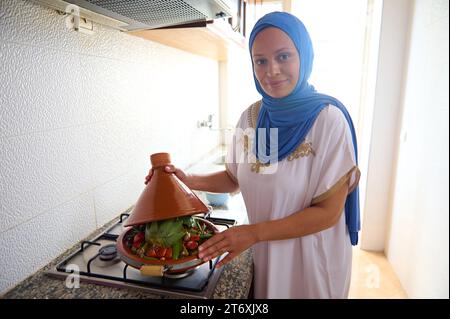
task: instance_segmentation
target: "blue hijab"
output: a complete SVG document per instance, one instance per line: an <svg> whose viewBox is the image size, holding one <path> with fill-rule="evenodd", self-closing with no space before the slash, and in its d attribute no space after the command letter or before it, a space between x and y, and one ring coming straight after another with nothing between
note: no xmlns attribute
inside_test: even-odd
<svg viewBox="0 0 450 319"><path fill-rule="evenodd" d="M262 17L255 25L251 33L249 40L250 55L255 38L259 32L268 27L275 27L285 32L295 44L300 58L300 70L299 79L294 89L288 96L281 98L273 98L265 93L254 74L254 80L258 91L262 96L262 105L257 119L254 149L256 157L263 163L283 160L301 144L314 123L321 110L329 104L337 107L343 112L351 131L356 159L356 165L358 161L356 135L351 117L343 104L333 97L323 94L317 93L313 86L308 83L312 68L314 55L311 39L303 23L297 17L285 12L272 12ZM359 190L357 186L347 197L345 205L345 215L352 245L356 245L358 241L358 232L360 228L359 197ZM278 150L270 150L270 145L265 141L270 141L270 128L278 128ZM258 136L258 128L265 128L266 136Z"/></svg>

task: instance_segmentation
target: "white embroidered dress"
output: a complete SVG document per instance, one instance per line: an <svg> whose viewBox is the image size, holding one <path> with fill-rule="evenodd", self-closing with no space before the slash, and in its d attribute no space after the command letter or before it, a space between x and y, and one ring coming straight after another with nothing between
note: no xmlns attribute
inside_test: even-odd
<svg viewBox="0 0 450 319"><path fill-rule="evenodd" d="M356 165L351 134L343 113L335 106L328 106L322 110L302 144L289 157L269 166L255 164L251 146L253 139L251 132L255 125L260 105L259 101L248 108L241 116L237 128L228 152L226 168L229 175L238 183L244 199L248 214L249 222L253 223L284 218L328 197L341 185L350 179L350 190L357 186L359 178L359 171ZM258 243L254 247L254 290L255 298L347 298L350 283L351 271L352 248L345 220L345 214L343 211L338 223L326 230L310 235L293 239ZM252 159L242 162L247 155ZM238 134L244 130L245 134Z"/></svg>

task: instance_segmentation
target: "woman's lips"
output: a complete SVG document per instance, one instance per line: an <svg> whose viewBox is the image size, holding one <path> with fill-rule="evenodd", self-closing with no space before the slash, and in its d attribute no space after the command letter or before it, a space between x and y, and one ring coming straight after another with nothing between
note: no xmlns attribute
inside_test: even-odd
<svg viewBox="0 0 450 319"><path fill-rule="evenodd" d="M267 82L267 85L273 88L275 88L279 87L283 85L288 81L286 80L281 80L277 81L271 81Z"/></svg>

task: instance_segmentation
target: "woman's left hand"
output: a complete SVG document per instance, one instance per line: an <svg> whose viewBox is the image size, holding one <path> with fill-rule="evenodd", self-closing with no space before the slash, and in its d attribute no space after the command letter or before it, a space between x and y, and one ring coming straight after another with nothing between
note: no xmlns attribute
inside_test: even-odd
<svg viewBox="0 0 450 319"><path fill-rule="evenodd" d="M206 261L210 260L228 251L228 254L216 266L216 268L223 266L244 251L257 242L257 237L252 225L243 225L239 226L235 226L215 235L199 246L199 257Z"/></svg>

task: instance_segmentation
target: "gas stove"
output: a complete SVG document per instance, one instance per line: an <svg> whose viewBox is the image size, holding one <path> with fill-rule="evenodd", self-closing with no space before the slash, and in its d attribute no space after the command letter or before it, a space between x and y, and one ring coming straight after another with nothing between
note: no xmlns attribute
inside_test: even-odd
<svg viewBox="0 0 450 319"><path fill-rule="evenodd" d="M124 229L123 224L130 214L122 214L118 221L92 240L82 242L79 250L67 257L53 268L46 272L47 275L58 278L68 280L77 276L80 282L84 282L119 288L135 289L159 295L163 297L208 299L212 297L223 267L218 269L214 267L222 257L221 256L202 264L186 273L171 275L166 274L162 277L148 276L141 275L139 270L132 267L122 261L117 254L116 241ZM236 220L210 217L207 214L204 218L215 224L221 230L236 225Z"/></svg>

